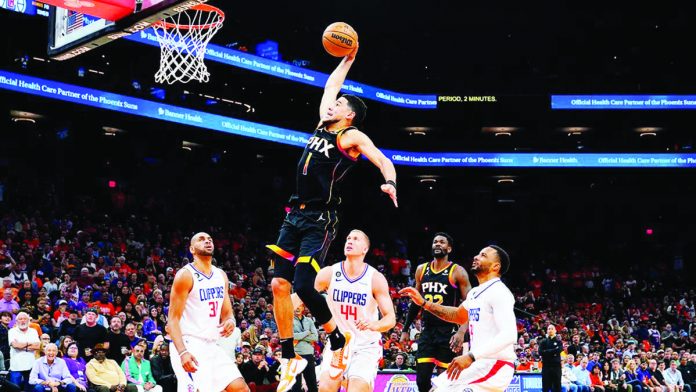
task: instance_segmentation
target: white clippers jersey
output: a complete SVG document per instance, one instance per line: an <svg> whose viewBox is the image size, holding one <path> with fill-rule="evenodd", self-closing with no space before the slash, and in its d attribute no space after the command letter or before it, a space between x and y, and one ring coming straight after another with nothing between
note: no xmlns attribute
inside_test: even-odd
<svg viewBox="0 0 696 392"><path fill-rule="evenodd" d="M469 313L470 351L474 354L487 352L480 358L476 355L476 359L494 359L514 362L516 358L514 347L514 342L517 334L514 307L515 300L513 295L503 282L499 279L494 279L470 290L463 304ZM499 340L503 336L512 336L508 344Z"/></svg>
<svg viewBox="0 0 696 392"><path fill-rule="evenodd" d="M217 340L220 336L218 326L220 322L220 313L224 299L225 283L222 272L219 268L212 266L211 276L206 276L195 268L191 262L182 268L188 269L191 273L193 278L193 286L187 297L184 310L180 322L180 327L183 336L191 336L210 341Z"/></svg>
<svg viewBox="0 0 696 392"><path fill-rule="evenodd" d="M381 341L381 333L374 331L359 331L355 324L355 320L375 321L379 320L378 306L373 294L372 283L373 275L378 272L366 263L364 272L358 277L352 280L348 279L343 268L343 261L332 266L332 275L327 294L327 303L341 332L350 331L353 337L352 344L356 347L376 345Z"/></svg>

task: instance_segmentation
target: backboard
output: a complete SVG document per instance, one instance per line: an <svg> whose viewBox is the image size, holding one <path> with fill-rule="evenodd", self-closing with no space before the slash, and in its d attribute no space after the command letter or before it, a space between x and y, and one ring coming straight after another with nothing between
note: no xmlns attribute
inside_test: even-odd
<svg viewBox="0 0 696 392"><path fill-rule="evenodd" d="M49 57L56 60L66 60L123 37L147 28L153 23L186 10L198 4L207 2L207 0L137 0L137 10L127 16L115 21L110 21L78 12L59 7L51 6L49 13L49 29L48 52ZM90 10L86 6L84 10Z"/></svg>

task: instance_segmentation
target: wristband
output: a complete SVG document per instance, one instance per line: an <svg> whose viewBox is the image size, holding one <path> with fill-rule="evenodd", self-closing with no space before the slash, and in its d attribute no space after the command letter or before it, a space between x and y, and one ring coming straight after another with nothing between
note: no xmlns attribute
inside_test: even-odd
<svg viewBox="0 0 696 392"><path fill-rule="evenodd" d="M476 360L474 355L470 352L467 353L467 355L472 359L470 360L474 361Z"/></svg>
<svg viewBox="0 0 696 392"><path fill-rule="evenodd" d="M396 183L395 181L391 180L387 180L385 183L385 184L392 185L395 189L397 188Z"/></svg>
<svg viewBox="0 0 696 392"><path fill-rule="evenodd" d="M180 354L179 353L180 357L184 355L186 353L188 353L188 350L184 349L186 350L183 350Z"/></svg>

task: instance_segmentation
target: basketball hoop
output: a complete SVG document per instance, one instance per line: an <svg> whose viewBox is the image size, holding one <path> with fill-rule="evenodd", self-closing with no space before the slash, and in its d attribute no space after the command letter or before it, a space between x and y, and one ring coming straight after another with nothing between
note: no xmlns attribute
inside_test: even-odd
<svg viewBox="0 0 696 392"><path fill-rule="evenodd" d="M178 81L184 83L194 80L201 82L208 82L210 75L204 63L204 59L206 48L212 37L222 26L224 19L224 13L218 8L205 4L198 4L185 11L153 24L161 49L160 67L155 76L156 82L172 84Z"/></svg>

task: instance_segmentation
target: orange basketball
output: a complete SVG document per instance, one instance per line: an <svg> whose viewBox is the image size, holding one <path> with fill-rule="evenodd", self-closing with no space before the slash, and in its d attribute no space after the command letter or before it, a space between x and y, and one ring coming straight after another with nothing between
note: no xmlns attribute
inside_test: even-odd
<svg viewBox="0 0 696 392"><path fill-rule="evenodd" d="M336 57L343 57L352 52L357 45L358 41L358 36L354 29L349 25L343 22L336 22L329 25L325 30L323 34L322 41L324 47L329 54Z"/></svg>

